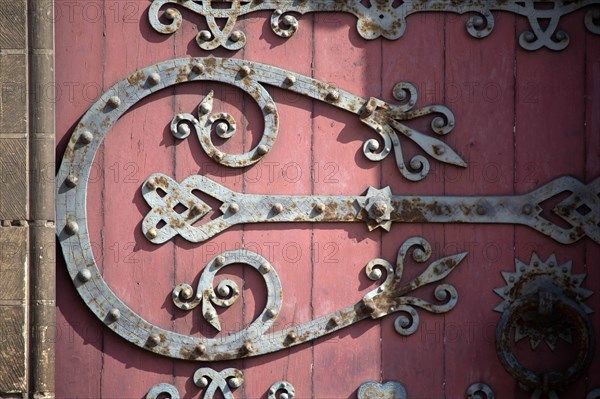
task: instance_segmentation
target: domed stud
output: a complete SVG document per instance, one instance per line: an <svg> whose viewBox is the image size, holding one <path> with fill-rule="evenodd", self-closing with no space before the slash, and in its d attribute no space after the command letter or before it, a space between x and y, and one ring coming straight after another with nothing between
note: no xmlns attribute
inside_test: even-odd
<svg viewBox="0 0 600 399"><path fill-rule="evenodd" d="M77 276L78 280L83 283L85 283L91 280L92 276L91 271L87 268L80 271L79 272Z"/></svg>
<svg viewBox="0 0 600 399"><path fill-rule="evenodd" d="M210 31L206 30L201 30L198 34L198 38L203 41L209 41L212 39L212 35Z"/></svg>
<svg viewBox="0 0 600 399"><path fill-rule="evenodd" d="M204 64L200 63L196 63L192 68L192 70L195 74L199 75L204 73L205 72L205 68Z"/></svg>
<svg viewBox="0 0 600 399"><path fill-rule="evenodd" d="M114 109L118 108L121 104L121 99L117 96L113 96L108 99L107 104L110 108Z"/></svg>
<svg viewBox="0 0 600 399"><path fill-rule="evenodd" d="M215 151L212 157L215 161L220 162L224 159L224 155L223 153L219 151Z"/></svg>
<svg viewBox="0 0 600 399"><path fill-rule="evenodd" d="M314 206L315 213L321 214L326 211L326 206L324 203L320 202Z"/></svg>
<svg viewBox="0 0 600 399"><path fill-rule="evenodd" d="M229 213L234 214L238 213L240 209L240 207L237 203L233 203L229 205L228 209Z"/></svg>
<svg viewBox="0 0 600 399"><path fill-rule="evenodd" d="M166 18L170 20L174 20L175 19L177 15L177 11L176 10L172 8L168 8L165 12L165 14Z"/></svg>
<svg viewBox="0 0 600 399"><path fill-rule="evenodd" d="M259 270L261 273L265 274L270 272L271 271L271 267L268 263L264 263L260 265Z"/></svg>
<svg viewBox="0 0 600 399"><path fill-rule="evenodd" d="M340 99L340 95L338 91L333 89L332 89L328 91L326 95L326 100L330 102L335 102L339 100Z"/></svg>
<svg viewBox="0 0 600 399"><path fill-rule="evenodd" d="M151 86L155 86L159 84L161 82L161 78L159 74L155 72L154 72L150 74L147 80L147 81Z"/></svg>
<svg viewBox="0 0 600 399"><path fill-rule="evenodd" d="M89 144L93 141L94 137L94 136L90 131L86 130L84 131L83 131L79 137L79 142L83 144Z"/></svg>
<svg viewBox="0 0 600 399"><path fill-rule="evenodd" d="M74 235L78 233L79 232L79 228L78 223L74 220L70 220L66 223L65 227L65 231L70 235Z"/></svg>
<svg viewBox="0 0 600 399"><path fill-rule="evenodd" d="M230 37L231 41L236 42L240 41L241 40L243 36L242 32L238 31L234 31L231 35Z"/></svg>
<svg viewBox="0 0 600 399"><path fill-rule="evenodd" d="M270 103L266 105L265 106L263 109L266 114L272 114L276 112L276 108L274 104Z"/></svg>
<svg viewBox="0 0 600 399"><path fill-rule="evenodd" d="M276 317L278 313L276 309L274 308L268 308L266 312L267 317L272 318Z"/></svg>
<svg viewBox="0 0 600 399"><path fill-rule="evenodd" d="M280 214L283 210L283 205L279 203L276 203L272 208L272 212L277 215L278 214Z"/></svg>
<svg viewBox="0 0 600 399"><path fill-rule="evenodd" d="M154 333L150 334L147 340L147 345L150 347L155 347L160 344L161 340L161 337L157 333Z"/></svg>
<svg viewBox="0 0 600 399"><path fill-rule="evenodd" d="M146 235L148 239L153 240L157 238L158 236L158 230L155 228L151 228L147 231Z"/></svg>
<svg viewBox="0 0 600 399"><path fill-rule="evenodd" d="M296 81L296 77L292 75L287 75L284 81L284 85L289 86L290 86L294 85Z"/></svg>
<svg viewBox="0 0 600 399"><path fill-rule="evenodd" d="M239 388L242 384L242 380L240 378L234 377L235 378L230 378L227 383L228 383L229 387L233 389Z"/></svg>
<svg viewBox="0 0 600 399"><path fill-rule="evenodd" d="M108 316L111 321L117 321L121 316L119 309L114 308L109 311Z"/></svg>
<svg viewBox="0 0 600 399"><path fill-rule="evenodd" d="M65 185L70 188L73 188L77 186L79 181L79 179L76 175L70 174L66 177L65 181Z"/></svg>
<svg viewBox="0 0 600 399"><path fill-rule="evenodd" d="M146 187L150 190L154 190L158 187L158 183L156 179L154 177L147 180L146 185Z"/></svg>
<svg viewBox="0 0 600 399"><path fill-rule="evenodd" d="M224 122L221 122L217 124L216 129L216 133L220 136L222 136L228 132L229 126L228 124Z"/></svg>
<svg viewBox="0 0 600 399"><path fill-rule="evenodd" d="M250 67L246 65L245 65L241 67L239 71L241 77L246 77L250 75L252 71Z"/></svg>
<svg viewBox="0 0 600 399"><path fill-rule="evenodd" d="M195 384L200 388L206 388L209 384L209 382L207 378L205 377L203 377L196 381L195 380Z"/></svg>
<svg viewBox="0 0 600 399"><path fill-rule="evenodd" d="M225 265L226 260L224 256L221 255L216 257L214 263L216 267L221 267Z"/></svg>
<svg viewBox="0 0 600 399"><path fill-rule="evenodd" d="M269 152L269 148L266 145L262 144L257 147L257 152L260 156L264 156L265 155Z"/></svg>

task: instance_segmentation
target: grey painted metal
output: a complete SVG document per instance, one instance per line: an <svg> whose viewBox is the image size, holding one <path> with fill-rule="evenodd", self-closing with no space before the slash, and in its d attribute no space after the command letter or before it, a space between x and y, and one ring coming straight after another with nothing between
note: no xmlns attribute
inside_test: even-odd
<svg viewBox="0 0 600 399"><path fill-rule="evenodd" d="M431 129L436 135L443 136L451 132L455 124L454 116L449 109L441 105L432 105L414 110L418 97L417 89L411 84L406 82L397 83L393 89L393 95L401 105L392 105L376 98L364 99L339 89L329 84L304 76L270 66L247 61L231 60L220 60L215 63L214 58L209 58L203 63L195 64L192 68L192 73L198 73L203 79L212 79L214 74L228 75L230 79L241 82L242 88L250 93L263 111L265 122L262 138L255 148L243 154L227 154L218 149L212 141L212 131L225 140L234 136L236 132L236 123L234 118L226 112L213 112L213 104L214 92L210 92L198 105L197 117L188 113L177 114L172 120L170 126L173 136L179 139L187 139L193 128L203 149L215 162L228 167L243 167L256 163L270 151L277 137L279 125L279 117L275 105L262 85L266 84L297 93L332 105L357 115L363 123L376 132L384 146L376 139L367 139L363 146L364 156L373 161L381 161L394 151L399 172L408 180L419 181L428 175L430 166L428 159L421 155L414 156L406 166L402 149L402 140L411 140L432 158L444 163L464 167L468 165L449 146L439 139L412 129L403 122L431 115L436 115L431 121Z"/></svg>
<svg viewBox="0 0 600 399"><path fill-rule="evenodd" d="M467 389L465 394L467 399L494 399L495 397L493 390L486 384L481 382L477 382L470 385Z"/></svg>
<svg viewBox="0 0 600 399"><path fill-rule="evenodd" d="M514 272L502 272L507 285L494 291L504 299L494 310L502 313L496 329L496 351L499 359L503 366L521 385L534 391L532 398L540 397L546 395L558 397L555 391L561 391L582 376L589 367L595 352L595 335L589 316L592 310L583 302L594 293L581 286L587 274L571 274L571 261L561 264L557 263L556 256L552 255L545 261L541 260L535 252L528 265L516 259ZM560 338L577 346L574 363L560 370L547 369L543 371L530 370L520 363L513 351L513 330L515 343L524 338L529 338L533 351L544 340L553 351L558 338Z"/></svg>
<svg viewBox="0 0 600 399"><path fill-rule="evenodd" d="M195 175L187 178L180 183L162 174L152 174L142 186L142 195L151 208L143 220L142 229L147 239L156 244L161 244L178 235L193 243L202 242L237 224L287 222L364 222L370 231L380 227L389 231L393 222L408 223L459 223L516 224L530 227L563 244L575 243L586 235L600 244L600 177L587 186L571 176L560 177L527 194L511 196L411 196L392 195L391 188L377 189L370 187L365 196L288 196L245 194L232 191L203 176ZM561 201L552 211L572 227L566 228L547 218L542 207L544 202L565 192L571 192L570 196ZM220 209L212 209L200 198L191 192L197 191L222 203ZM222 214L199 226L193 225L212 211ZM180 203L187 208L182 214L175 210Z"/></svg>
<svg viewBox="0 0 600 399"><path fill-rule="evenodd" d="M406 399L408 398L406 389L402 383L395 381L386 382L385 384L370 381L362 384L359 388L357 398L360 399Z"/></svg>
<svg viewBox="0 0 600 399"><path fill-rule="evenodd" d="M286 381L278 381L271 385L271 386L267 392L267 399L295 399L295 390L292 384Z"/></svg>
<svg viewBox="0 0 600 399"><path fill-rule="evenodd" d="M146 399L159 399L160 397L164 397L164 395L168 395L168 399L180 399L180 395L176 387L170 384L164 383L160 383L153 386L146 395Z"/></svg>
<svg viewBox="0 0 600 399"><path fill-rule="evenodd" d="M384 1L344 0L340 1L322 0L301 1L295 0L265 0L255 1L233 0L228 1L229 7L213 8L211 0L194 1L188 0L154 0L149 11L149 20L153 28L160 33L169 34L179 29L182 23L182 14L175 8L167 8L164 13L169 23L162 23L159 18L163 6L171 4L181 6L203 17L206 21L208 30L201 30L196 36L197 43L203 50L212 50L221 47L231 50L239 50L246 44L247 38L243 32L235 29L235 24L240 16L259 11L273 11L271 18L271 28L275 34L283 38L288 38L294 35L299 27L298 20L291 13L337 12L350 13L357 17L357 30L364 39L371 40L381 37L391 40L396 40L403 36L407 23L406 18L412 14L422 12L442 12L464 14L474 14L467 19L466 26L467 31L472 37L483 38L489 36L495 26L494 11L510 12L527 18L530 28L519 35L519 43L523 49L532 51L544 47L556 51L565 49L570 41L569 35L558 27L560 20L563 16L588 6L600 4L599 0L562 1L474 0L461 1L447 0ZM585 25L590 32L600 35L600 9L595 7L588 10L584 18ZM227 20L221 29L216 19ZM540 22L548 21L547 25Z"/></svg>
<svg viewBox="0 0 600 399"><path fill-rule="evenodd" d="M600 399L600 388L596 388L592 390L587 394L586 399Z"/></svg>

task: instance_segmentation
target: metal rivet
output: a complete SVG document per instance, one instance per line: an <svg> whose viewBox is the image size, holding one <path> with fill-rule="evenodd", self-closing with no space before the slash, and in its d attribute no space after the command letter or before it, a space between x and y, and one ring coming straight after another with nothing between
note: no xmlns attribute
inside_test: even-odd
<svg viewBox="0 0 600 399"><path fill-rule="evenodd" d="M262 265L261 263L259 270L264 274L269 273L271 270L271 266L267 263L263 263Z"/></svg>
<svg viewBox="0 0 600 399"><path fill-rule="evenodd" d="M563 273L567 273L568 272L568 268L567 267L563 267L562 270Z"/></svg>
<svg viewBox="0 0 600 399"><path fill-rule="evenodd" d="M219 151L215 151L213 154L212 158L216 161L219 162L223 160L224 156L224 154L223 153Z"/></svg>
<svg viewBox="0 0 600 399"><path fill-rule="evenodd" d="M224 265L226 261L225 257L221 255L216 257L214 262L216 267L220 267Z"/></svg>
<svg viewBox="0 0 600 399"><path fill-rule="evenodd" d="M533 208L531 204L525 204L522 209L522 213L526 215L531 215L533 212Z"/></svg>
<svg viewBox="0 0 600 399"><path fill-rule="evenodd" d="M92 277L92 275L89 269L83 269L78 273L77 278L82 282L88 282Z"/></svg>
<svg viewBox="0 0 600 399"><path fill-rule="evenodd" d="M521 266L520 268L520 272L524 273L526 271L526 267L525 266Z"/></svg>
<svg viewBox="0 0 600 399"><path fill-rule="evenodd" d="M77 234L79 231L79 227L76 221L72 220L71 220L67 222L65 226L65 230L68 234L73 235Z"/></svg>
<svg viewBox="0 0 600 399"><path fill-rule="evenodd" d="M552 262L549 262L548 266L551 268L555 267L556 263L555 265L555 262L551 261Z"/></svg>
<svg viewBox="0 0 600 399"><path fill-rule="evenodd" d="M284 81L284 84L288 86L292 86L296 81L296 77L292 75L287 75Z"/></svg>
<svg viewBox="0 0 600 399"><path fill-rule="evenodd" d="M201 63L197 63L192 67L192 71L196 74L200 74L204 73L205 70L205 66Z"/></svg>
<svg viewBox="0 0 600 399"><path fill-rule="evenodd" d="M338 101L340 97L339 91L331 89L333 90L329 90L326 96L326 100L327 100L331 102Z"/></svg>
<svg viewBox="0 0 600 399"><path fill-rule="evenodd" d="M67 187L73 188L77 186L79 180L77 176L75 175L69 174L65 180L65 183Z"/></svg>
<svg viewBox="0 0 600 399"><path fill-rule="evenodd" d="M388 209L387 203L381 200L377 200L372 206L371 209L373 213L377 216L384 216Z"/></svg>
<svg viewBox="0 0 600 399"><path fill-rule="evenodd" d="M228 132L229 126L228 124L224 122L221 122L217 124L216 129L217 134L220 136L221 136Z"/></svg>
<svg viewBox="0 0 600 399"><path fill-rule="evenodd" d="M209 384L209 382L207 378L205 377L203 377L201 378L194 383L200 388L206 388Z"/></svg>
<svg viewBox="0 0 600 399"><path fill-rule="evenodd" d="M147 342L150 347L154 347L161 343L161 339L159 335L160 334L153 333L149 335Z"/></svg>
<svg viewBox="0 0 600 399"><path fill-rule="evenodd" d="M556 39L559 41L563 41L567 39L568 37L566 33L562 31L560 31L556 33Z"/></svg>
<svg viewBox="0 0 600 399"><path fill-rule="evenodd" d="M86 130L79 135L79 141L84 144L89 144L93 141L94 137L94 136L90 131Z"/></svg>
<svg viewBox="0 0 600 399"><path fill-rule="evenodd" d="M287 338L288 340L293 342L297 340L298 337L296 332L294 331L292 331L287 334Z"/></svg>
<svg viewBox="0 0 600 399"><path fill-rule="evenodd" d="M269 151L269 147L263 144L262 144L258 146L257 149L258 154L262 156L266 155Z"/></svg>
<svg viewBox="0 0 600 399"><path fill-rule="evenodd" d="M158 73L154 72L155 73L151 73L148 78L148 83L150 83L152 85L156 85L160 83L161 79L160 75Z"/></svg>
<svg viewBox="0 0 600 399"><path fill-rule="evenodd" d="M180 291L180 296L185 299L189 299L191 298L193 294L193 291L190 287L186 287Z"/></svg>
<svg viewBox="0 0 600 399"><path fill-rule="evenodd" d="M206 30L203 30L198 33L198 35L199 39L203 41L208 41L212 39L212 35L210 31Z"/></svg>
<svg viewBox="0 0 600 399"><path fill-rule="evenodd" d="M242 384L242 380L236 377L228 380L228 385L232 388L239 388Z"/></svg>
<svg viewBox="0 0 600 399"><path fill-rule="evenodd" d="M148 238L152 240L157 238L158 236L158 232L156 228L151 228L147 231L146 235Z"/></svg>
<svg viewBox="0 0 600 399"><path fill-rule="evenodd" d="M196 345L194 349L194 353L201 356L202 355L206 354L206 347L204 344L200 343L201 344Z"/></svg>
<svg viewBox="0 0 600 399"><path fill-rule="evenodd" d="M381 270L377 268L378 269L373 269L370 274L370 275L373 279L378 280L382 277L382 272Z"/></svg>
<svg viewBox="0 0 600 399"><path fill-rule="evenodd" d="M230 38L233 42L237 42L242 39L242 32L238 31L234 31L231 35Z"/></svg>
<svg viewBox="0 0 600 399"><path fill-rule="evenodd" d="M245 65L240 68L239 72L242 77L246 77L251 74L251 69L249 66Z"/></svg>
<svg viewBox="0 0 600 399"><path fill-rule="evenodd" d="M366 309L369 313L373 313L376 309L375 305L370 301L365 301L363 300L364 305Z"/></svg>
<svg viewBox="0 0 600 399"><path fill-rule="evenodd" d="M283 392L279 395L279 399L289 399L289 395L285 392Z"/></svg>
<svg viewBox="0 0 600 399"><path fill-rule="evenodd" d="M323 213L326 209L326 205L324 203L320 202L315 205L314 210L318 213Z"/></svg>
<svg viewBox="0 0 600 399"><path fill-rule="evenodd" d="M274 318L278 313L276 309L274 308L269 308L266 313L269 318Z"/></svg>
<svg viewBox="0 0 600 399"><path fill-rule="evenodd" d="M214 309L208 309L204 315L205 319L209 321L214 319L218 316L217 315Z"/></svg>
<svg viewBox="0 0 600 399"><path fill-rule="evenodd" d="M485 215L487 211L485 207L483 206L478 206L476 210L477 214L480 215Z"/></svg>
<svg viewBox="0 0 600 399"><path fill-rule="evenodd" d="M275 113L276 109L275 105L271 103L270 103L266 105L265 104L264 111L267 114L271 114Z"/></svg>
<svg viewBox="0 0 600 399"><path fill-rule="evenodd" d="M330 323L335 326L339 326L341 322L341 321L340 317L336 316L335 316L330 319Z"/></svg>
<svg viewBox="0 0 600 399"><path fill-rule="evenodd" d="M538 261L534 261L533 264L534 267L538 267L539 266L539 262Z"/></svg>
<svg viewBox="0 0 600 399"><path fill-rule="evenodd" d="M276 203L272 208L273 213L278 214L282 212L283 210L283 205L279 203Z"/></svg>
<svg viewBox="0 0 600 399"><path fill-rule="evenodd" d="M231 214L236 214L240 209L239 205L237 203L233 203L229 205L228 210Z"/></svg>
<svg viewBox="0 0 600 399"><path fill-rule="evenodd" d="M154 190L158 187L158 183L156 179L154 178L150 178L146 183L146 187L151 190Z"/></svg>
<svg viewBox="0 0 600 399"><path fill-rule="evenodd" d="M510 283L514 283L515 282L515 278L516 277L513 276L509 277L509 281Z"/></svg>
<svg viewBox="0 0 600 399"><path fill-rule="evenodd" d="M245 353L251 353L255 350L250 342L245 342L242 348Z"/></svg>
<svg viewBox="0 0 600 399"><path fill-rule="evenodd" d="M119 309L114 308L109 311L108 315L111 320L115 321L119 319L121 315Z"/></svg>
<svg viewBox="0 0 600 399"><path fill-rule="evenodd" d="M165 12L165 15L168 19L173 20L176 18L177 12L176 10L172 8L168 8Z"/></svg>
<svg viewBox="0 0 600 399"><path fill-rule="evenodd" d="M296 19L293 16L287 15L283 17L283 23L288 26L291 26L295 24L296 23Z"/></svg>
<svg viewBox="0 0 600 399"><path fill-rule="evenodd" d="M179 138L183 138L187 137L191 133L191 129L190 128L187 124L183 123L182 123L178 125L177 130Z"/></svg>
<svg viewBox="0 0 600 399"><path fill-rule="evenodd" d="M375 109L371 104L367 103L366 103L363 107L361 111L361 117L364 118L368 117L372 115Z"/></svg>
<svg viewBox="0 0 600 399"><path fill-rule="evenodd" d="M114 109L119 107L121 104L121 99L117 96L113 96L111 97L110 97L107 103L108 106Z"/></svg>
<svg viewBox="0 0 600 399"><path fill-rule="evenodd" d="M199 108L199 112L201 115L205 115L211 112L212 108L210 104L206 103L202 103Z"/></svg>
<svg viewBox="0 0 600 399"><path fill-rule="evenodd" d="M529 31L525 33L524 36L525 41L529 42L533 42L535 38L533 32Z"/></svg>

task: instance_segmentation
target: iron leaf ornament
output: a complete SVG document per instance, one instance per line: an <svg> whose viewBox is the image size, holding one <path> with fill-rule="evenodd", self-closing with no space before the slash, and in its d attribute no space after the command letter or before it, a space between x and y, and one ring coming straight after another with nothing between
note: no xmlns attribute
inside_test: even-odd
<svg viewBox="0 0 600 399"><path fill-rule="evenodd" d="M440 12L462 14L473 14L466 20L466 29L469 35L476 38L484 38L491 34L495 25L494 12L507 12L526 17L530 28L519 35L519 44L523 49L531 51L546 48L556 51L563 50L569 45L570 39L568 33L559 30L559 23L562 17L583 8L590 7L584 18L584 23L589 32L600 34L600 0L558 1L476 0L457 1L449 0L378 1L350 0L337 1L325 0L228 0L224 1L208 0L153 0L149 12L149 20L152 27L159 33L170 34L178 30L182 24L182 14L178 9L170 6L179 6L204 18L208 29L199 31L196 37L196 42L201 49L209 51L221 47L234 51L243 48L247 41L246 34L234 27L239 17L255 12L268 10L273 12L270 23L272 31L278 36L286 39L292 37L299 28L299 22L292 14L302 14L324 12L337 12L353 14L357 19L357 28L359 35L368 41L383 37L389 40L396 40L403 36L407 27L407 17L415 13L428 12ZM159 17L163 14L162 9L169 23L162 23ZM225 4L229 7L213 7L213 3ZM225 24L221 27L216 20L224 20ZM548 21L547 25L541 22Z"/></svg>

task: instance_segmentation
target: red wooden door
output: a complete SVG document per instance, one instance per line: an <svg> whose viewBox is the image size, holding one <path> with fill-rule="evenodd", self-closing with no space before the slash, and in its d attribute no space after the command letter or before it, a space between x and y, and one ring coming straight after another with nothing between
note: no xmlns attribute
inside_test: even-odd
<svg viewBox="0 0 600 399"><path fill-rule="evenodd" d="M517 35L528 27L526 18L498 12L493 34L479 41L465 33L466 16L427 12L410 17L405 35L399 40L364 40L358 35L355 16L341 13L307 14L299 19L299 31L289 41L272 34L269 23L270 12L258 12L237 21L249 41L239 52L219 49L209 52L199 49L193 38L203 25L195 15L184 12L184 25L172 35L160 35L148 25L149 2L140 0L56 1L56 40L57 160L61 158L82 114L113 84L141 68L172 58L210 55L262 62L329 83L364 98L374 97L395 104L391 89L400 81L412 82L419 91L418 106L443 103L455 113L457 126L444 140L469 164L465 169L432 161L429 176L417 183L403 179L392 156L380 162L371 162L362 153L363 142L375 136L355 115L310 98L275 88L270 90L279 110L280 135L263 161L243 169L225 168L206 156L194 134L181 142L173 137L168 126L175 113L194 113L200 101L214 89L216 110L229 112L237 121L239 133L219 146L224 152L243 153L257 144L263 128L260 110L246 93L225 84L194 82L166 88L141 101L118 121L96 154L90 175L87 199L89 235L96 262L109 286L124 303L149 322L167 330L194 336L227 336L254 320L266 304L265 284L257 271L237 265L219 275L237 282L243 297L219 315L223 331L217 335L197 310L186 312L175 307L170 295L176 284L187 283L195 287L205 265L221 252L243 248L259 253L276 268L283 288L283 304L273 331L309 321L357 302L378 284L368 279L363 269L372 258L382 258L394 264L400 246L411 236L422 236L432 244L432 260L468 251L468 256L444 281L455 286L460 296L456 308L442 315L419 311L420 325L415 334L403 338L394 329L395 315L360 322L325 337L271 354L239 360L204 363L171 359L134 346L104 326L80 298L60 255L58 259L57 382L57 398L141 398L157 382L176 385L183 398L202 397L191 377L200 366L220 370L232 367L244 371L244 383L234 394L240 398L264 398L271 383L285 379L294 385L296 398L354 398L363 381L401 381L411 398L462 398L471 382L486 382L499 398L526 398L532 394L521 390L497 359L493 336L500 314L492 310L502 300L492 289L507 285L500 272L514 270L516 258L528 264L534 250L545 261L553 252L561 265L572 259L575 272L587 274L586 289L599 290L600 273L594 262L600 257L600 246L587 237L572 245L563 245L531 229L514 225L396 223L388 233L379 228L370 233L363 223L287 223L238 225L203 243L193 244L179 236L161 245L151 244L142 233L142 220L150 209L142 197L141 185L152 173L163 173L178 181L201 174L232 190L246 193L289 195L362 195L369 186L407 195L509 195L528 192L560 176L571 175L586 183L600 176L600 40L582 26L583 10L563 17L559 25L572 36L570 44L563 52L522 50ZM561 340L554 355L543 344L532 352L526 339L517 347L530 368L543 368L572 349ZM595 356L588 373L560 395L565 398L583 398L589 390L600 385L600 360ZM403 147L408 160L421 152L409 143ZM416 276L423 268L408 261L406 275ZM431 119L408 123L426 132ZM433 301L432 289L424 288L418 296ZM600 303L594 295L586 303L597 312ZM597 331L600 325L597 313L590 316Z"/></svg>

